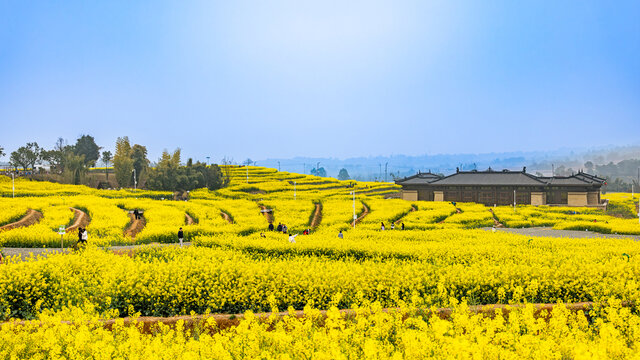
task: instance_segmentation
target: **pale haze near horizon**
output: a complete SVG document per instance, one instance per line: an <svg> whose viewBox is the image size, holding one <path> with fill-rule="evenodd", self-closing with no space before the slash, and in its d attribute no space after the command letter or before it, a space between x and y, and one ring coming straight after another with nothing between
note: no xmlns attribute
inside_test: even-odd
<svg viewBox="0 0 640 360"><path fill-rule="evenodd" d="M92 134L100 146L113 151L117 136L129 136L132 142L148 146L150 160L156 160L163 149L183 148L183 158L220 160L224 156L242 159L289 158L300 156L345 158L370 155L456 153L550 150L559 148L638 144L640 125L640 1L622 1L613 3L585 1L549 2L478 1L446 2L407 1L231 2L38 2L11 1L0 3L0 144L7 153L33 140L50 149L59 136L73 143L80 134Z"/></svg>

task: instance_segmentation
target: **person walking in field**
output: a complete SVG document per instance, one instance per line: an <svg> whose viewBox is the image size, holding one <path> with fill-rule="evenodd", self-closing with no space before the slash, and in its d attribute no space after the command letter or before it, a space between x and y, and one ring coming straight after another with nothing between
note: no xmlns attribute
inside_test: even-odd
<svg viewBox="0 0 640 360"><path fill-rule="evenodd" d="M82 244L83 240L83 229L84 228L80 227L78 229L78 245Z"/></svg>
<svg viewBox="0 0 640 360"><path fill-rule="evenodd" d="M381 224L381 231L384 231L385 230L385 226L383 221Z"/></svg>
<svg viewBox="0 0 640 360"><path fill-rule="evenodd" d="M401 230L405 230L405 226L404 223L401 223Z"/></svg>
<svg viewBox="0 0 640 360"><path fill-rule="evenodd" d="M391 230L394 230L395 229L395 225L393 222L391 225Z"/></svg>
<svg viewBox="0 0 640 360"><path fill-rule="evenodd" d="M278 233L279 232L282 232L283 228L282 224L280 223L279 223L276 229Z"/></svg>
<svg viewBox="0 0 640 360"><path fill-rule="evenodd" d="M274 226L273 223L270 222L268 227L269 231L273 231L274 230Z"/></svg>
<svg viewBox="0 0 640 360"><path fill-rule="evenodd" d="M282 232L285 234L287 234L288 228L286 225L287 224L283 224L282 228Z"/></svg>
<svg viewBox="0 0 640 360"><path fill-rule="evenodd" d="M181 247L183 246L183 242L184 236L182 227L180 227L178 233L178 239Z"/></svg>
<svg viewBox="0 0 640 360"><path fill-rule="evenodd" d="M137 220L140 219L140 214L138 210L139 209L134 209L133 214L134 214L134 218Z"/></svg>
<svg viewBox="0 0 640 360"><path fill-rule="evenodd" d="M296 243L295 238L295 237L299 235L297 234L293 235L290 235L289 238L289 242L293 244L295 244Z"/></svg>
<svg viewBox="0 0 640 360"><path fill-rule="evenodd" d="M338 236L340 239L343 239L343 235L342 230L340 230Z"/></svg>

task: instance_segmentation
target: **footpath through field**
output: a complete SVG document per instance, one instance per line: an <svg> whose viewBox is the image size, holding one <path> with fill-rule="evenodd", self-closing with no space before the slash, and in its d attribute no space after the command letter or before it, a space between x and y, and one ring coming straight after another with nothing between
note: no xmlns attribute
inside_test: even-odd
<svg viewBox="0 0 640 360"><path fill-rule="evenodd" d="M540 237L578 238L603 238L626 239L633 239L639 242L640 236L638 235L630 235L606 234L589 231L567 230L559 230L547 227L531 227L527 228L494 228L499 231L529 236ZM490 230L493 228L482 228L485 230Z"/></svg>
<svg viewBox="0 0 640 360"><path fill-rule="evenodd" d="M42 255L53 254L62 252L65 253L69 253L70 249L66 247L62 250L59 248L11 248L7 247L2 249L3 254L7 257L14 256L19 256L21 260L25 260L31 255L35 257ZM137 249L144 247L154 247L179 246L179 243L154 243L150 244L128 245L103 247L118 254L126 254ZM183 246L190 246L191 242L185 242Z"/></svg>

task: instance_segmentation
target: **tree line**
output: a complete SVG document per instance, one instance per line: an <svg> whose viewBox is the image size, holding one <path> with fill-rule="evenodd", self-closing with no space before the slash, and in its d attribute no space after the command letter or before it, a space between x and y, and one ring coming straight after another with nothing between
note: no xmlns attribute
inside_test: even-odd
<svg viewBox="0 0 640 360"><path fill-rule="evenodd" d="M44 172L36 170L36 165L49 164L49 173L61 176L61 182L78 185L84 182L91 168L100 160L104 163L105 181L100 183L99 187L111 187L112 182L121 188L134 187L168 191L188 191L199 188L218 189L227 185L230 180L229 171L223 172L217 164L210 165L200 162L194 162L189 158L185 165L181 161L181 149L176 149L171 155L165 150L156 165L152 167L147 155L147 148L139 144L131 144L128 137L119 137L116 142L114 154L97 145L93 136L81 135L72 146L59 137L52 149L41 148L36 142L30 142L10 153L9 162L15 171L19 170L31 174ZM109 181L110 164L113 165L113 179ZM4 148L0 145L0 157L6 155ZM223 158L223 164L231 164Z"/></svg>

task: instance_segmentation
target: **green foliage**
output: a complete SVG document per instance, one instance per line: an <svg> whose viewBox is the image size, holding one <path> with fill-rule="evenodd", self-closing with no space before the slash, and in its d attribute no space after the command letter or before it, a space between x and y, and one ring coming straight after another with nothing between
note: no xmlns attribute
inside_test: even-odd
<svg viewBox="0 0 640 360"><path fill-rule="evenodd" d="M21 167L25 170L29 168L33 168L35 164L41 161L42 157L42 148L40 148L36 142L31 143L27 143L26 145L19 148L15 151L11 153L10 159L10 163L15 167Z"/></svg>
<svg viewBox="0 0 640 360"><path fill-rule="evenodd" d="M311 170L311 175L319 176L320 177L327 177L327 175L326 170L322 167L318 168L320 169L315 169L315 168Z"/></svg>
<svg viewBox="0 0 640 360"><path fill-rule="evenodd" d="M108 183L108 176L109 172L108 171L110 161L111 163L112 157L112 153L109 151L105 151L103 152L102 153L102 157L101 159L105 165L105 169L106 179Z"/></svg>
<svg viewBox="0 0 640 360"><path fill-rule="evenodd" d="M76 143L73 147L74 153L79 156L84 155L84 163L86 167L94 166L96 162L100 156L100 147L95 143L95 139L89 135L83 135L77 139Z"/></svg>
<svg viewBox="0 0 640 360"><path fill-rule="evenodd" d="M344 168L342 168L339 172L338 176L338 180L350 180L350 177L348 171Z"/></svg>
<svg viewBox="0 0 640 360"><path fill-rule="evenodd" d="M192 161L188 162L187 166L180 166L180 149L178 149L171 155L166 151L164 151L161 158L158 163L157 168L149 170L149 177L147 181L147 187L150 189L170 191L185 190L191 190L199 188L206 188L213 190L221 188L223 184L223 178L219 167L215 165L208 166L204 163L199 162L193 163Z"/></svg>
<svg viewBox="0 0 640 360"><path fill-rule="evenodd" d="M128 137L125 136L121 138L119 137L116 142L116 150L114 158L113 157L114 170L117 182L120 187L129 187L131 183L131 174L133 170L133 161L131 157L132 151Z"/></svg>

